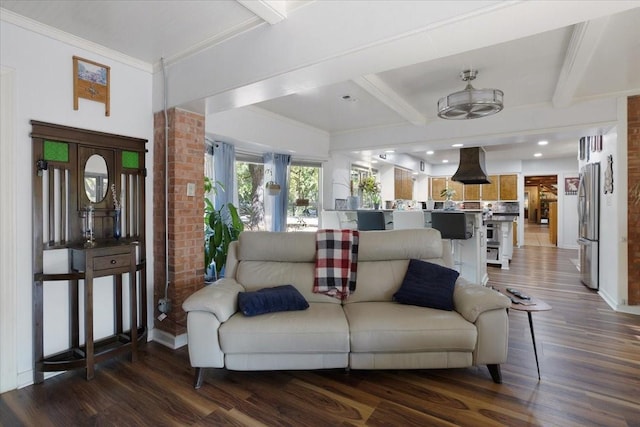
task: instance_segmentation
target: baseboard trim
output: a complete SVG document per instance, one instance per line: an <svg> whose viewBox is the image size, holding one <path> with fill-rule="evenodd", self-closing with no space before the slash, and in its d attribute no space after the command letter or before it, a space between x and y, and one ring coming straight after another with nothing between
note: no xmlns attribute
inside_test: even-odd
<svg viewBox="0 0 640 427"><path fill-rule="evenodd" d="M157 342L167 347L175 350L187 345L187 335L186 333L176 336L173 335L165 331L155 328L150 331L149 336L151 341Z"/></svg>
<svg viewBox="0 0 640 427"><path fill-rule="evenodd" d="M600 296L614 311L629 314L640 315L640 305L635 305L633 306L625 304L619 304L614 301L607 292L601 290L597 292Z"/></svg>

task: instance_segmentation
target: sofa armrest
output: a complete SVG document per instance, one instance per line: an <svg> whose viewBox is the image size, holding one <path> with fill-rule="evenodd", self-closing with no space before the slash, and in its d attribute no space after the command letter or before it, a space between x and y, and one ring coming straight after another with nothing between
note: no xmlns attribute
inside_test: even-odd
<svg viewBox="0 0 640 427"><path fill-rule="evenodd" d="M484 286L470 283L464 280L458 280L455 286L453 298L455 310L470 322L475 323L479 315L487 311L498 309L508 309L511 305L511 301L507 297L492 289Z"/></svg>
<svg viewBox="0 0 640 427"><path fill-rule="evenodd" d="M182 306L183 310L187 312L194 311L205 311L213 313L220 322L224 322L237 311L237 297L238 293L244 291L244 287L238 283L233 279L223 278L210 285L203 288L194 293L185 300Z"/></svg>

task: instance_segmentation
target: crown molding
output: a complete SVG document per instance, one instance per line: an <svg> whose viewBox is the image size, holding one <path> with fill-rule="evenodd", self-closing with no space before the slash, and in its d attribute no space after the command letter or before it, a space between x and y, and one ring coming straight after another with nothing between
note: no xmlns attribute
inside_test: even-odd
<svg viewBox="0 0 640 427"><path fill-rule="evenodd" d="M0 20L44 36L80 49L86 50L109 59L119 62L149 73L153 73L153 65L98 44L25 17L3 8L0 8Z"/></svg>

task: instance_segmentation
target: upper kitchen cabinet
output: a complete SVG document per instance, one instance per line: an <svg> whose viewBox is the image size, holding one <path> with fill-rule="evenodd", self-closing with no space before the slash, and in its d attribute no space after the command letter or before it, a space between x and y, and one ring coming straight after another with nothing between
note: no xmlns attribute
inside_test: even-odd
<svg viewBox="0 0 640 427"><path fill-rule="evenodd" d="M445 197L440 195L442 191L447 188L447 179L443 177L435 177L431 179L431 196L434 201L441 201L445 200Z"/></svg>
<svg viewBox="0 0 640 427"><path fill-rule="evenodd" d="M447 188L456 190L456 194L451 199L456 201L475 202L518 201L517 180L517 174L508 174L504 175L492 175L488 177L490 184L464 184L451 180L451 177L431 177L431 193L433 200L438 201L446 199L440 195L441 191Z"/></svg>
<svg viewBox="0 0 640 427"><path fill-rule="evenodd" d="M498 188L499 176L495 175L488 176L490 183L488 184L482 184L482 200L489 201L494 201L498 200Z"/></svg>
<svg viewBox="0 0 640 427"><path fill-rule="evenodd" d="M464 184L461 183L456 181L452 181L449 177L447 184L447 188L455 190L455 194L452 196L452 200L456 201L460 201L464 200Z"/></svg>
<svg viewBox="0 0 640 427"><path fill-rule="evenodd" d="M468 184L464 185L464 200L467 201L479 201L480 199L480 185L478 184Z"/></svg>
<svg viewBox="0 0 640 427"><path fill-rule="evenodd" d="M505 201L514 201L518 200L517 187L517 174L512 174L510 175L500 175L499 180L500 183L499 188L500 200Z"/></svg>
<svg viewBox="0 0 640 427"><path fill-rule="evenodd" d="M413 200L413 185L412 172L408 170L399 168L394 168L394 181L395 199Z"/></svg>

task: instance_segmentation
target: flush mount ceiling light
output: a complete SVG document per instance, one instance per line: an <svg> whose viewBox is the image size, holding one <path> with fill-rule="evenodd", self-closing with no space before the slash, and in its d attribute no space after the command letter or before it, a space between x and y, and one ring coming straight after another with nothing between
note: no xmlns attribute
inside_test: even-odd
<svg viewBox="0 0 640 427"><path fill-rule="evenodd" d="M438 102L438 115L440 118L457 120L464 119L472 119L484 117L500 112L503 108L503 91L496 89L474 89L470 82L476 78L477 70L467 70L460 73L460 78L464 81L468 82L466 87L463 91L456 92L442 98Z"/></svg>

